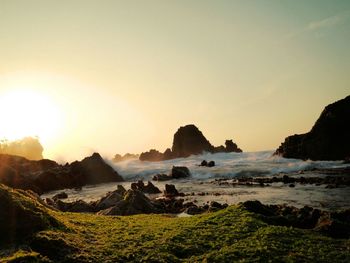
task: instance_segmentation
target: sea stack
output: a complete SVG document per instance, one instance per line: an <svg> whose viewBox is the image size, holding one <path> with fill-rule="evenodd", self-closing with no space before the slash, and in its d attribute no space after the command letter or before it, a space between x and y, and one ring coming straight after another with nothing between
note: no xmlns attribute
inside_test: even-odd
<svg viewBox="0 0 350 263"><path fill-rule="evenodd" d="M210 143L199 129L193 124L188 124L190 125L182 126L175 132L173 140L172 149L168 148L164 153L162 153L154 149L150 150L151 151L141 153L139 159L142 161L159 161L172 159L176 158L187 157L193 155L200 154L204 152L216 153L221 152L243 152L232 140L226 140L225 146L221 145L222 146L215 147Z"/></svg>

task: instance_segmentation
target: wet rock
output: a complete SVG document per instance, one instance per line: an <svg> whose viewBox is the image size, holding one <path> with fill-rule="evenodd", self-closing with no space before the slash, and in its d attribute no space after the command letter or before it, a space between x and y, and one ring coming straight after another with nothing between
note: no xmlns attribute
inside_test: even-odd
<svg viewBox="0 0 350 263"><path fill-rule="evenodd" d="M68 198L68 197L67 193L63 192L61 192L57 194L52 197L53 200L64 199Z"/></svg>
<svg viewBox="0 0 350 263"><path fill-rule="evenodd" d="M215 165L215 162L214 161L210 161L208 162L205 160L203 160L199 166L212 167L216 166Z"/></svg>
<svg viewBox="0 0 350 263"><path fill-rule="evenodd" d="M144 193L151 194L156 194L161 193L161 191L149 181L148 181L146 186L143 182L144 181L139 181L136 183L132 183L131 185L131 189L136 190L138 190Z"/></svg>
<svg viewBox="0 0 350 263"><path fill-rule="evenodd" d="M166 184L165 187L164 195L167 197L175 197L180 195L180 194L176 188L175 189L175 185L170 184Z"/></svg>
<svg viewBox="0 0 350 263"><path fill-rule="evenodd" d="M184 166L173 166L171 172L170 176L175 179L186 178L191 176L191 174L188 168Z"/></svg>
<svg viewBox="0 0 350 263"><path fill-rule="evenodd" d="M214 167L215 166L215 162L213 161L209 161L207 165L207 167Z"/></svg>
<svg viewBox="0 0 350 263"><path fill-rule="evenodd" d="M169 175L165 174L157 174L153 176L152 179L152 180L157 181L165 181L174 179Z"/></svg>
<svg viewBox="0 0 350 263"><path fill-rule="evenodd" d="M280 147L276 150L275 154L280 155L286 158L290 158L318 160L343 160L349 156L350 156L350 126L348 125L350 122L350 96L347 97L334 103L329 105L324 109L319 118L309 132L304 134L298 134L287 137Z"/></svg>
<svg viewBox="0 0 350 263"><path fill-rule="evenodd" d="M208 164L209 163L205 160L203 160L200 165L201 166L207 166Z"/></svg>

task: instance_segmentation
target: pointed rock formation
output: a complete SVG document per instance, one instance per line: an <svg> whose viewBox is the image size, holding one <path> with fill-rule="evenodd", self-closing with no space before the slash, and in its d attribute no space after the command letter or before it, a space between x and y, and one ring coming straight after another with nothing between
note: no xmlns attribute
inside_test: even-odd
<svg viewBox="0 0 350 263"><path fill-rule="evenodd" d="M334 103L329 105L325 108L309 133L301 134L297 134L287 137L280 147L276 150L275 154L280 155L286 158L290 158L318 160L344 160L350 156L350 96L347 97Z"/></svg>

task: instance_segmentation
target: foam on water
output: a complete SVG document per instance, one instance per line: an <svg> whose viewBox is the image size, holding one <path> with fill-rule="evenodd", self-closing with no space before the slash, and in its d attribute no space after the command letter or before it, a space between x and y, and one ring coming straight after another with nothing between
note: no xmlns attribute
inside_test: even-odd
<svg viewBox="0 0 350 263"><path fill-rule="evenodd" d="M126 180L145 179L149 179L154 175L158 173L169 173L173 165L178 166L186 166L191 170L192 178L197 180L204 179L222 177L251 176L257 176L272 175L280 173L292 173L307 169L318 168L332 168L344 166L341 161L305 161L297 159L288 159L277 156L273 156L273 151L263 151L259 152L231 153L215 153L217 154L206 153L199 155L158 162L144 162L137 160L129 160L117 163L110 163ZM211 168L198 166L202 160L215 161L216 166Z"/></svg>

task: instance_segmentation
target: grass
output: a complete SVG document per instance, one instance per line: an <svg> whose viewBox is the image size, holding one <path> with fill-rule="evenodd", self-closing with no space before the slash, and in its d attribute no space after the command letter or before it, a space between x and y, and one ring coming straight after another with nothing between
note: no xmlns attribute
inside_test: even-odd
<svg viewBox="0 0 350 263"><path fill-rule="evenodd" d="M249 212L240 206L232 206L220 211L186 218L178 218L165 215L140 215L119 217L74 213L64 213L48 210L49 214L66 227L53 227L37 232L32 236L5 249L0 249L0 262L149 262L313 262L350 262L350 239L333 239L322 235L312 230L304 230L286 227L268 225L262 221L254 214Z"/></svg>

